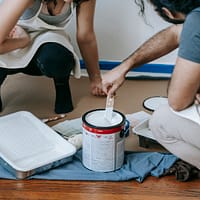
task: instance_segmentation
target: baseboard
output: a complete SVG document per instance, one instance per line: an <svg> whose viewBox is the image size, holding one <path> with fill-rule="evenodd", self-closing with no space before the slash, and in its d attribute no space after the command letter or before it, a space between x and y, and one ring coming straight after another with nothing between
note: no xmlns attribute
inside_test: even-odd
<svg viewBox="0 0 200 200"><path fill-rule="evenodd" d="M126 77L128 79L170 79L172 73L174 68L174 65L168 64L162 64L148 63L150 64L145 64L130 71L128 73ZM121 63L120 61L99 61L100 68L103 73L107 71L112 69ZM86 75L85 70L86 69L83 60L80 60L81 68L84 75Z"/></svg>

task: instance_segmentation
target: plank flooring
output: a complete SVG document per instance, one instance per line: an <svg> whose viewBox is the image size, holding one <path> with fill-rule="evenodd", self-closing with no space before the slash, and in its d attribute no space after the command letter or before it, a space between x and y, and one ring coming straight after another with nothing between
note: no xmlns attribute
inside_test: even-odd
<svg viewBox="0 0 200 200"><path fill-rule="evenodd" d="M119 182L104 182L74 181L58 181L36 180L0 180L0 200L59 200L63 199L76 200L119 200L161 200L195 200L200 199L200 180L194 180L190 182L180 182L176 181L174 176L166 176L168 177L158 178L150 177L146 179L143 183L139 183L135 181Z"/></svg>

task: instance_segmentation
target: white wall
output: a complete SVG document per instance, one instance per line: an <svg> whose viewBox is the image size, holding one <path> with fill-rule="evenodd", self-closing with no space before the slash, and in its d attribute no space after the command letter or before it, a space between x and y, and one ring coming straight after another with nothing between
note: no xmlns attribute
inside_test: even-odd
<svg viewBox="0 0 200 200"><path fill-rule="evenodd" d="M95 19L95 30L97 38L98 44L99 54L100 60L117 61L121 61L134 51L137 47L154 34L160 30L170 25L158 16L151 5L148 3L146 3L146 23L142 16L139 16L139 8L134 2L134 0L97 0ZM166 64L174 64L177 52L175 51L153 62L155 63ZM75 37L75 20L70 25L70 33L73 42L75 46L76 51L79 52L76 42Z"/></svg>

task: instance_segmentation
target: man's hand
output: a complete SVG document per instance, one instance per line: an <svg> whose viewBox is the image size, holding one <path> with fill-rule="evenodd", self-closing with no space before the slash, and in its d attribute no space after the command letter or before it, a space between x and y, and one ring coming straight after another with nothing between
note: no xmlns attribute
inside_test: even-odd
<svg viewBox="0 0 200 200"><path fill-rule="evenodd" d="M120 66L119 66L117 67L116 67L110 71L106 73L102 76L102 83L103 91L108 95L114 96L118 88L122 85L125 80L125 73L124 75L123 70L120 69Z"/></svg>

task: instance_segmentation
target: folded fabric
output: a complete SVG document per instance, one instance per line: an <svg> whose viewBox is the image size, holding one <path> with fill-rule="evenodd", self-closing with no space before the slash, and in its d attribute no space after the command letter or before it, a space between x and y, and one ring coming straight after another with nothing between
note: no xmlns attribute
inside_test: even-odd
<svg viewBox="0 0 200 200"><path fill-rule="evenodd" d="M63 137L67 138L73 135L81 134L82 132L82 119L80 118L76 118L71 120L66 120L55 125L51 127L54 130L62 135Z"/></svg>
<svg viewBox="0 0 200 200"><path fill-rule="evenodd" d="M142 183L147 176L152 176L159 177L163 175L165 171L171 167L177 160L177 157L169 153L147 152L125 152L125 157L123 166L118 170L111 172L105 172L107 173L99 172L95 172L88 169L83 166L82 161L82 150L79 150L74 156L72 161L61 166L42 173L33 175L28 179L37 179L60 180L74 180L97 181L122 181L135 180ZM0 178L9 179L14 179L16 178L5 169L0 165Z"/></svg>

